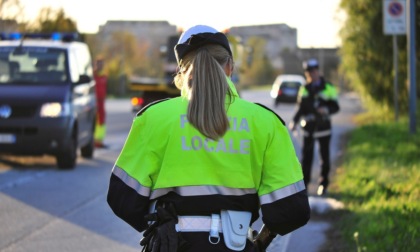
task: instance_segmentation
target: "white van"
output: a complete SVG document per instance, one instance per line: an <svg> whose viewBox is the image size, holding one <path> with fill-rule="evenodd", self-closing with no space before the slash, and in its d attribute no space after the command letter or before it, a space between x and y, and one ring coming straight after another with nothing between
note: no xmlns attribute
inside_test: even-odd
<svg viewBox="0 0 420 252"><path fill-rule="evenodd" d="M304 77L300 75L285 74L277 76L274 82L271 90L270 95L274 100L274 105L277 106L280 102L284 102L295 103L297 100L297 98L300 87L306 84L306 81Z"/></svg>

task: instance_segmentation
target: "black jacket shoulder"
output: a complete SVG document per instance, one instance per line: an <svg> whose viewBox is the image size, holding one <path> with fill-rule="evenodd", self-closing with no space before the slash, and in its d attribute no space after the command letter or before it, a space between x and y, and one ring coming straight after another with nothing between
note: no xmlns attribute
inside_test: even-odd
<svg viewBox="0 0 420 252"><path fill-rule="evenodd" d="M285 125L285 121L275 112L271 109L262 104L258 103L254 103L266 109L267 110L271 111L282 123L284 125Z"/></svg>
<svg viewBox="0 0 420 252"><path fill-rule="evenodd" d="M136 117L141 116L146 110L152 106L164 101L171 99L172 98L164 98L166 99L162 99L154 101L150 103L144 107L138 112L137 111Z"/></svg>

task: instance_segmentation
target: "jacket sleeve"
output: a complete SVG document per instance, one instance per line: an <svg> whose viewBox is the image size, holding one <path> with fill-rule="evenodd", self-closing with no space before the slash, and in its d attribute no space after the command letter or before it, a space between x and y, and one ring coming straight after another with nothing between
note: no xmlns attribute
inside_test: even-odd
<svg viewBox="0 0 420 252"><path fill-rule="evenodd" d="M328 100L327 102L328 110L330 115L337 113L340 109L339 104L337 100Z"/></svg>
<svg viewBox="0 0 420 252"><path fill-rule="evenodd" d="M272 133L273 134L265 151L261 181L258 190L261 206L262 220L271 232L284 235L306 224L310 217L310 211L308 198L303 179L303 174L301 165L295 151L292 140L286 127L279 123L272 123L276 125Z"/></svg>
<svg viewBox="0 0 420 252"><path fill-rule="evenodd" d="M338 101L338 94L337 90L332 84L328 83L327 86L327 98L325 102L328 109L330 115L337 113L340 109Z"/></svg>
<svg viewBox="0 0 420 252"><path fill-rule="evenodd" d="M297 124L299 120L302 115L302 110L300 104L298 104L298 106L296 110L294 117L293 115L293 120L294 124Z"/></svg>
<svg viewBox="0 0 420 252"><path fill-rule="evenodd" d="M149 201L148 197L141 196L132 188L126 184L118 177L114 174L111 174L110 182L107 197L107 201L114 214L123 220L135 229L140 232L144 231L147 227L147 223L144 219L144 217L148 212Z"/></svg>
<svg viewBox="0 0 420 252"><path fill-rule="evenodd" d="M305 86L301 86L298 93L297 104L297 106L295 114L293 117L292 122L293 120L294 124L297 124L299 120L302 115L302 98L303 94L305 91Z"/></svg>
<svg viewBox="0 0 420 252"><path fill-rule="evenodd" d="M309 221L310 217L310 208L308 200L307 191L305 190L292 195L269 204L265 204L261 206L262 215L262 219L265 224L269 229L272 232L282 235L289 233L305 225Z"/></svg>
<svg viewBox="0 0 420 252"><path fill-rule="evenodd" d="M116 161L111 174L107 198L107 202L112 210L116 215L134 228L139 232L144 231L147 227L147 223L144 219L144 216L149 213L150 199L151 181L150 177L152 172L149 168L152 161L150 161L151 156L147 147L150 136L149 131L146 125L146 115L143 114L136 117L133 122L132 126L125 143Z"/></svg>
<svg viewBox="0 0 420 252"><path fill-rule="evenodd" d="M327 103L328 110L330 115L337 113L340 109L339 105L337 100L328 100Z"/></svg>

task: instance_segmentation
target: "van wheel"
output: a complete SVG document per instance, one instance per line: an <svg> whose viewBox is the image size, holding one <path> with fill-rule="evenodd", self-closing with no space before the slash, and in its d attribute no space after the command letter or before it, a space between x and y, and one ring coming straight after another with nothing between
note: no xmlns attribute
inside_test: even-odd
<svg viewBox="0 0 420 252"><path fill-rule="evenodd" d="M77 137L74 133L73 135L68 146L67 150L60 153L56 155L56 159L57 165L59 169L72 169L75 167L77 158Z"/></svg>
<svg viewBox="0 0 420 252"><path fill-rule="evenodd" d="M93 120L92 127L90 134L90 138L88 143L84 146L81 149L81 156L84 158L89 159L93 158L93 155L95 147L95 141L94 137L96 124L95 125L95 120Z"/></svg>
<svg viewBox="0 0 420 252"><path fill-rule="evenodd" d="M94 141L93 132L92 135L90 138L89 143L81 148L81 156L84 158L90 159L93 158L94 148Z"/></svg>

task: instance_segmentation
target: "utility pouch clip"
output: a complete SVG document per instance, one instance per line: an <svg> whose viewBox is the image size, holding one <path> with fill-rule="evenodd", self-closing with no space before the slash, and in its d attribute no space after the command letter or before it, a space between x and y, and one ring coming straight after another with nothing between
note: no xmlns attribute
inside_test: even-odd
<svg viewBox="0 0 420 252"><path fill-rule="evenodd" d="M209 242L212 244L218 244L220 240L219 231L218 232L219 228L220 216L217 214L212 214L211 219L211 225L210 229Z"/></svg>
<svg viewBox="0 0 420 252"><path fill-rule="evenodd" d="M245 247L248 234L248 230L249 228L252 215L251 212L241 211L226 210L222 210L221 213L222 227L225 245L230 249L236 251L242 251Z"/></svg>

